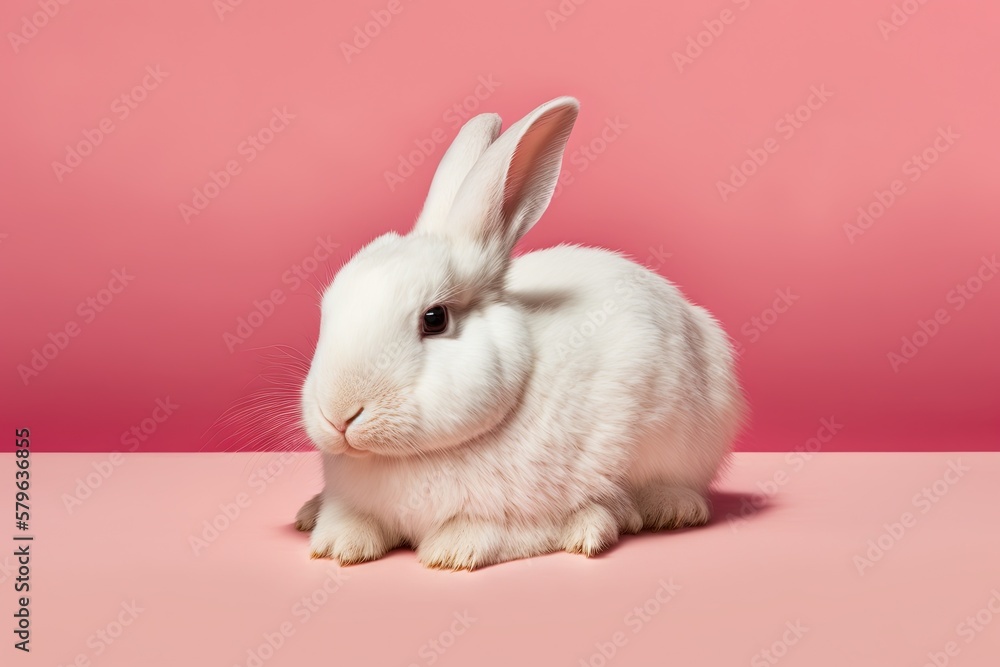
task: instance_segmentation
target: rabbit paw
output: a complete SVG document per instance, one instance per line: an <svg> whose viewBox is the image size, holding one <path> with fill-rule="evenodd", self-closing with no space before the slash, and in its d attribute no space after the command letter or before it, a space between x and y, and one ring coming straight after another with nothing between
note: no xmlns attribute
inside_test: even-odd
<svg viewBox="0 0 1000 667"><path fill-rule="evenodd" d="M609 509L599 504L590 504L576 511L570 518L563 531L563 548L568 552L581 554L588 557L594 556L617 542L619 535L619 522Z"/></svg>
<svg viewBox="0 0 1000 667"><path fill-rule="evenodd" d="M489 524L462 517L454 517L420 543L417 550L418 561L429 568L449 570L471 570L500 562L498 530Z"/></svg>
<svg viewBox="0 0 1000 667"><path fill-rule="evenodd" d="M376 520L324 502L320 508L310 540L311 554L312 558L331 558L338 561L340 565L345 566L377 559L386 554L393 546Z"/></svg>
<svg viewBox="0 0 1000 667"><path fill-rule="evenodd" d="M295 528L300 531L307 532L312 531L316 524L316 518L320 508L322 498L322 494L317 494L307 501L298 511L295 518Z"/></svg>
<svg viewBox="0 0 1000 667"><path fill-rule="evenodd" d="M710 508L707 500L701 493L685 487L662 484L653 484L638 491L635 496L637 506L642 517L643 527L651 530L672 529L702 525L710 520Z"/></svg>

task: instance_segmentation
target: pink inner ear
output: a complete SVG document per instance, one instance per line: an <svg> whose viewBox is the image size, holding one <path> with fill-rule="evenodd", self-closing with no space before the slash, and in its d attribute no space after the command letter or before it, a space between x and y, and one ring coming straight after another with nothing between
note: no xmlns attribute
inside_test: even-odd
<svg viewBox="0 0 1000 667"><path fill-rule="evenodd" d="M551 164L553 160L561 161L563 142L559 135L567 135L572 127L573 114L567 108L555 108L541 115L520 139L510 162L506 176L502 210L503 218L508 221L521 209L530 209L539 204L545 205L545 201L537 201L540 197L544 200L551 186L549 181L555 177L558 165Z"/></svg>

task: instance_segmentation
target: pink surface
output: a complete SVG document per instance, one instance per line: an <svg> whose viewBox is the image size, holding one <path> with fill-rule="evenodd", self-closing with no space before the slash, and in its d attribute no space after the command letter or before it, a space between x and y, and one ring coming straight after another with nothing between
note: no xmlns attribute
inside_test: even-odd
<svg viewBox="0 0 1000 667"><path fill-rule="evenodd" d="M309 561L307 539L289 525L298 506L318 488L318 461L312 453L281 461L278 455L132 454L115 465L103 454L38 454L33 459L35 502L32 522L32 653L5 664L133 666L138 665L521 665L766 665L780 659L780 665L923 665L950 649L948 664L965 667L996 665L1000 649L1000 453L820 454L809 459L783 454L741 454L716 495L714 523L701 529L629 537L604 556L593 559L562 553L497 566L473 573L448 573L423 569L410 551L395 551L382 561L342 569L328 561ZM66 508L81 483L91 494ZM114 471L94 485L95 466ZM7 557L0 578L9 579L14 562ZM260 650L269 636L281 648ZM4 454L0 466L10 471L13 457ZM218 522L218 534L206 533L205 523ZM601 649L615 656L601 663Z"/></svg>
<svg viewBox="0 0 1000 667"><path fill-rule="evenodd" d="M995 187L1000 146L997 24L1000 6L982 2L776 3L745 0L677 3L625 2L293 2L273 3L195 0L165 3L15 1L0 6L4 33L0 225L3 428L31 426L43 451L127 448L122 434L154 416L158 399L180 406L137 442L141 451L223 449L247 443L201 435L250 394L246 384L261 370L261 349L285 345L309 356L318 318L315 291L354 250L380 232L408 227L418 211L436 163L463 116L484 109L502 113L507 123L556 94L577 95L583 110L569 146L563 184L547 216L526 241L525 249L569 241L622 249L671 278L718 315L742 347L742 370L755 413L744 449L786 449L804 441L831 414L846 425L830 449L997 448L1000 285L994 260L1000 246L1000 206Z"/></svg>

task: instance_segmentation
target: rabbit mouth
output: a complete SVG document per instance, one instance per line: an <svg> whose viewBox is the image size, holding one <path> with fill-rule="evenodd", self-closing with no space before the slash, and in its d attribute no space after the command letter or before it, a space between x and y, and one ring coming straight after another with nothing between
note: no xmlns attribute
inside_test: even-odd
<svg viewBox="0 0 1000 667"><path fill-rule="evenodd" d="M342 430L331 421L317 402L314 406L315 421L326 444L322 447L335 454L343 454L353 457L362 457L370 455L370 451L353 446L348 440L346 427Z"/></svg>
<svg viewBox="0 0 1000 667"><path fill-rule="evenodd" d="M343 453L348 456L357 457L362 457L370 455L371 451L359 449L350 444L345 435L340 439L342 439L344 451Z"/></svg>

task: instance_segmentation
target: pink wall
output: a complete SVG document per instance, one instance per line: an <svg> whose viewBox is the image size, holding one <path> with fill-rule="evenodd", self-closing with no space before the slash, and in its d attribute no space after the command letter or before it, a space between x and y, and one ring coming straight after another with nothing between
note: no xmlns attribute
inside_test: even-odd
<svg viewBox="0 0 1000 667"><path fill-rule="evenodd" d="M1000 281L995 260L1000 249L997 7L983 2L902 2L776 3L745 0L679 3L570 1L482 3L403 0L331 3L198 1L124 4L105 0L60 4L20 0L2 3L0 23L4 30L0 241L4 430L27 425L42 450L197 450L273 444L276 433L237 410L286 405L289 392L260 402L254 389L280 386L298 363L285 357L276 371L265 357L287 347L308 356L318 319L315 290L362 243L389 229L406 229L418 211L435 165L466 107L501 112L507 124L551 96L575 94L583 105L564 168L566 183L525 247L569 241L619 248L649 263L718 315L743 348L742 371L755 415L741 448L767 450L801 446L831 418L840 426L824 449L997 449L1000 428ZM225 336L261 302L276 297L272 313L230 352ZM386 175L421 145L431 153L425 161L388 185ZM375 25L372 12L387 25L353 51L341 46ZM36 350L56 354L38 374L21 379ZM195 216L180 209L198 204L195 190L215 196ZM857 223L859 207L873 211L871 222ZM240 425L263 438L233 437ZM894 365L889 354L914 355ZM140 437L122 435L138 424Z"/></svg>

